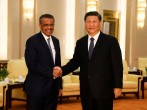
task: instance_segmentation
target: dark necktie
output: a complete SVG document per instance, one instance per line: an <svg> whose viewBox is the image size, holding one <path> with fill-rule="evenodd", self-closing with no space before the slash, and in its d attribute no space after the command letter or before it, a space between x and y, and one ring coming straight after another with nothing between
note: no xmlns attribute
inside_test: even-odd
<svg viewBox="0 0 147 110"><path fill-rule="evenodd" d="M90 38L91 43L90 41L89 52L89 59L90 59L93 51L94 45L94 38Z"/></svg>
<svg viewBox="0 0 147 110"><path fill-rule="evenodd" d="M47 39L48 43L47 43L50 50L50 52L53 60L53 55L50 43L50 38Z"/></svg>

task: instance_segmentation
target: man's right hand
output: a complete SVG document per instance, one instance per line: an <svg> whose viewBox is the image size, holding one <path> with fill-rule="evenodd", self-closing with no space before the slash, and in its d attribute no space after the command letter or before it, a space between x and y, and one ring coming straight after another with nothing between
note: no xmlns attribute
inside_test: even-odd
<svg viewBox="0 0 147 110"><path fill-rule="evenodd" d="M53 73L54 79L58 77L61 77L62 75L62 69L60 67L56 66L55 68L54 66Z"/></svg>

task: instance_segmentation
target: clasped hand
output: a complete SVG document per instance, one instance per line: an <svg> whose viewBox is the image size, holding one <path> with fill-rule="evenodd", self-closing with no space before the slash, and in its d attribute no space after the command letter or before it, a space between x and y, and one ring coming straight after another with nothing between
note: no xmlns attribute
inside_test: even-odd
<svg viewBox="0 0 147 110"><path fill-rule="evenodd" d="M62 69L59 67L57 66L53 68L53 75L54 79L62 76Z"/></svg>

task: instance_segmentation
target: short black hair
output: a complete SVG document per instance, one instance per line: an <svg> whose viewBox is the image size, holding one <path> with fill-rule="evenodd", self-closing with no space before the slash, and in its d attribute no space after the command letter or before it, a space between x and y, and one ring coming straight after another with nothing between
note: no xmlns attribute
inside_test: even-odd
<svg viewBox="0 0 147 110"><path fill-rule="evenodd" d="M39 19L39 22L41 25L42 21L41 23L42 18L53 18L51 19L55 20L53 15L49 14L44 14L42 15L41 15Z"/></svg>
<svg viewBox="0 0 147 110"><path fill-rule="evenodd" d="M91 12L87 12L85 15L84 19L86 22L86 18L89 16L97 16L100 22L101 21L102 17L97 11L89 11Z"/></svg>

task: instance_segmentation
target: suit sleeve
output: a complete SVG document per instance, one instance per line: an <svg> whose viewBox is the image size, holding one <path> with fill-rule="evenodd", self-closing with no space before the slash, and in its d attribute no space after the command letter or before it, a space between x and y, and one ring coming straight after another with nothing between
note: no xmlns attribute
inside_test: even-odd
<svg viewBox="0 0 147 110"><path fill-rule="evenodd" d="M58 80L58 87L59 89L63 89L62 81L62 77L59 77Z"/></svg>
<svg viewBox="0 0 147 110"><path fill-rule="evenodd" d="M49 67L49 66L45 64L47 62L42 63L42 58L40 58L39 54L39 50L37 46L38 45L38 41L37 43L36 39L31 39L33 38L29 39L28 39L26 43L25 56L26 65L27 65L29 72L30 70L32 74L36 74L47 77L52 77L53 79L52 71L53 73L53 67Z"/></svg>
<svg viewBox="0 0 147 110"><path fill-rule="evenodd" d="M122 83L123 85L122 81L123 77L123 69L122 58L121 51L120 47L116 38L114 38L111 46L111 59L113 71L113 77L114 81L113 79L114 87L115 88L122 88Z"/></svg>
<svg viewBox="0 0 147 110"><path fill-rule="evenodd" d="M80 64L79 59L79 44L81 44L77 42L79 41L77 41L74 53L72 60L71 58L70 60L66 65L62 66L63 76L68 74L72 72L78 68L79 66L79 62Z"/></svg>

